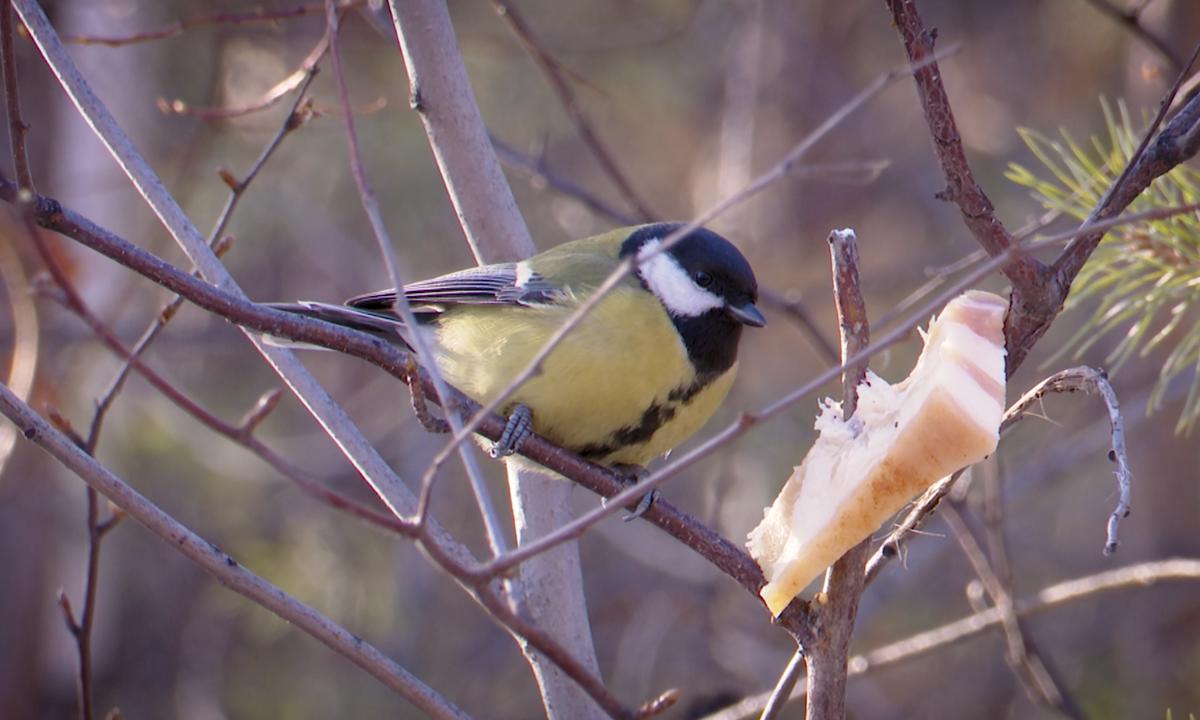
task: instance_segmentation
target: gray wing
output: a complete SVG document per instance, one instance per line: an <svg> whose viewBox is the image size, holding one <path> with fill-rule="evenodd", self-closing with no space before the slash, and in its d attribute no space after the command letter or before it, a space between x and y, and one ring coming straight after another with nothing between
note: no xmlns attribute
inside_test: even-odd
<svg viewBox="0 0 1200 720"><path fill-rule="evenodd" d="M417 321L422 324L433 321L449 307L457 305L519 305L528 306L552 304L565 297L564 289L529 270L526 263L506 263L473 268L406 285L404 292ZM395 293L389 289L356 297L339 306L320 302L270 303L270 307L357 329L408 345L408 329L394 312ZM295 347L302 346L279 338L268 338L271 344Z"/></svg>
<svg viewBox="0 0 1200 720"><path fill-rule="evenodd" d="M465 304L508 305L542 305L557 302L563 295L562 288L529 269L525 263L502 263L472 268L406 285L404 289L405 297L414 310L435 313L451 305ZM392 310L396 295L391 289L354 297L345 303L352 308L379 312Z"/></svg>

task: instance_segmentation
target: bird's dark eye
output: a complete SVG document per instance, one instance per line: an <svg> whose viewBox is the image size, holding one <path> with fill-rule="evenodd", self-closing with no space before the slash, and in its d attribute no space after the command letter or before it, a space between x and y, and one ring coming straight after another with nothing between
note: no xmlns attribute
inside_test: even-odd
<svg viewBox="0 0 1200 720"><path fill-rule="evenodd" d="M697 285L701 287L706 288L712 284L713 278L710 274L704 271L700 271L695 274L694 279Z"/></svg>

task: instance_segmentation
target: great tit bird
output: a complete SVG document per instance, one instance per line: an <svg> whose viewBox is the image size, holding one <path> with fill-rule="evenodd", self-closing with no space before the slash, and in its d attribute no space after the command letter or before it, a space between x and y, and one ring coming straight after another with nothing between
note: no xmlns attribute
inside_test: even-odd
<svg viewBox="0 0 1200 720"><path fill-rule="evenodd" d="M445 380L482 404L494 399L527 365L547 340L625 258L647 258L593 309L544 360L541 373L530 378L512 394L503 410L531 419L533 432L598 464L642 466L689 438L713 415L733 385L742 326L762 327L766 321L756 306L757 283L749 263L729 241L707 229L696 229L662 253L650 256L682 224L660 223L621 229L564 244L520 262L477 267L406 285L402 290L418 322L432 330L436 363ZM409 330L393 311L396 293L390 290L355 297L341 306L310 302L275 306L376 334L406 345Z"/></svg>

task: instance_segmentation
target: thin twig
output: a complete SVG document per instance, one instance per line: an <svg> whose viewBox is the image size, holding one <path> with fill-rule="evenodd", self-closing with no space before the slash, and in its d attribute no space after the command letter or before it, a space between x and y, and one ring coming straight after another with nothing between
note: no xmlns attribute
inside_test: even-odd
<svg viewBox="0 0 1200 720"><path fill-rule="evenodd" d="M870 550L869 536L849 550L827 570L822 591L815 604L816 624L812 640L802 648L807 658L807 717L811 720L842 720L846 714L846 665L859 603L864 586L864 566ZM842 360L848 366L842 377L843 404L841 413L844 420L851 422L857 407L859 386L866 378L867 362L850 363L850 359L862 352L869 342L869 324L858 273L858 254L855 233L848 229L830 232L829 239L833 268L834 298L838 316Z"/></svg>
<svg viewBox="0 0 1200 720"><path fill-rule="evenodd" d="M815 350L829 363L839 363L839 356L837 349L813 319L805 304L800 300L794 300L776 291L766 288L760 288L760 299L765 304L782 312L801 328Z"/></svg>
<svg viewBox="0 0 1200 720"><path fill-rule="evenodd" d="M798 649L792 655L786 667L767 698L759 720L771 720L778 717L786 704L792 698L793 692L798 681L805 669L805 655L802 649Z"/></svg>
<svg viewBox="0 0 1200 720"><path fill-rule="evenodd" d="M12 354L9 362L8 383L22 400L28 399L33 389L36 373L39 348L39 325L36 309L29 293L30 283L20 256L11 242L1 242L0 247L0 282L7 297L13 323ZM8 0L0 0L0 63L2 67L8 118L9 141L19 186L35 191L25 138L28 127L21 117L19 89L13 39L12 10ZM16 435L9 426L0 430L0 471L5 466L15 445Z"/></svg>
<svg viewBox="0 0 1200 720"><path fill-rule="evenodd" d="M522 16L511 3L504 0L492 0L496 12L508 26L543 74L581 139L621 195L630 204L641 222L648 222L657 217L633 189L629 180L616 164L611 151L601 139L577 99L558 62L543 48Z"/></svg>
<svg viewBox="0 0 1200 720"><path fill-rule="evenodd" d="M298 627L354 663L431 717L464 719L468 716L445 698L363 639L349 632L322 614L246 569L233 558L168 515L81 449L15 396L6 386L0 385L0 411L19 427L27 439L37 444L138 522L215 577L220 583L269 610L285 621Z"/></svg>
<svg viewBox="0 0 1200 720"><path fill-rule="evenodd" d="M223 235L242 199L262 169L281 145L284 138L304 124L309 116L306 101L307 92L317 72L317 66L313 65L307 72L297 91L296 98L284 121L242 179L238 180L226 171L221 172L230 193L206 241L218 258L228 250L230 240ZM176 294L166 301L140 336L130 351L130 358L140 358L149 346L161 333L176 314L185 300L181 295ZM132 368L131 360L126 360L116 372L97 402L97 411L89 431L89 444L94 444L99 435L106 414L125 383Z"/></svg>
<svg viewBox="0 0 1200 720"><path fill-rule="evenodd" d="M161 97L157 102L157 106L160 111L167 114L196 117L205 120L224 120L243 116L267 109L279 102L293 90L305 84L322 57L328 49L328 34L323 34L313 48L296 69L257 98L237 105L212 107L208 106L193 106L180 99L168 100Z"/></svg>
<svg viewBox="0 0 1200 720"><path fill-rule="evenodd" d="M1118 216L1158 178L1192 157L1200 150L1200 95L1192 97L1176 111L1159 131L1159 127L1172 110L1172 103L1200 53L1199 42L1161 103L1160 108L1122 172L1110 186L1082 225ZM1007 371L1010 376L1061 310L1075 278L1098 246L1104 232L1081 234L1068 245L1054 262L1042 291L1044 296L1035 301L1029 297L1014 297L1006 323Z"/></svg>
<svg viewBox="0 0 1200 720"><path fill-rule="evenodd" d="M81 35L65 35L62 39L64 43L116 47L177 37L190 30L208 26L272 23L322 13L324 6L324 0L315 1L288 7L274 8L259 7L249 11L218 13L194 16L174 21L156 29L111 36ZM338 8L342 10L367 4L367 0L337 0Z"/></svg>
<svg viewBox="0 0 1200 720"><path fill-rule="evenodd" d="M1080 392L1099 395L1104 402L1111 429L1112 446L1107 456L1116 467L1114 472L1118 486L1118 502L1106 525L1106 538L1103 550L1104 555L1112 555L1118 547L1118 528L1120 521L1131 513L1131 490L1133 477L1129 465L1123 422L1118 400L1105 372L1084 365L1055 373L1027 392L1006 412L1002 431L1028 415L1035 404L1039 404L1044 396L1051 393L1071 393Z"/></svg>
<svg viewBox="0 0 1200 720"><path fill-rule="evenodd" d="M84 720L92 720L94 712L93 670L91 648L95 616L101 544L106 531L100 530L99 499L96 491L89 487L86 493L86 522L88 545L83 609L78 619L74 616L65 592L60 590L60 603L67 628L75 640L78 670L78 700L80 717ZM29 193L36 192L26 144L26 134L29 127L22 118L13 36L13 12L10 2L2 0L0 4L0 54L3 60L4 84L13 163L21 186ZM28 233L59 286L66 292L74 292L69 281L45 246L33 221L26 214L24 218ZM106 526L109 530L120 517L114 514ZM88 454L94 454L94 444L83 448ZM28 388L18 396L23 399L28 396ZM21 371L14 366L14 375Z"/></svg>
<svg viewBox="0 0 1200 720"><path fill-rule="evenodd" d="M1123 10L1111 4L1106 0L1084 0L1101 14L1113 20L1140 41L1155 51L1168 65L1172 72L1178 73L1183 68L1183 60L1167 43L1163 38L1150 31L1141 21L1141 10L1145 7L1129 10Z"/></svg>
<svg viewBox="0 0 1200 720"><path fill-rule="evenodd" d="M996 574L974 534L951 502L943 508L942 515L1000 615L1007 647L1007 660L1019 681L1033 700L1058 713L1077 720L1084 717L1072 698L1063 689L1052 670L1043 658L1017 615L1014 600L1004 581Z"/></svg>
<svg viewBox="0 0 1200 720"><path fill-rule="evenodd" d="M940 167L947 184L937 197L957 204L966 227L990 256L995 256L1013 245L1013 239L994 213L994 207L984 190L978 185L969 166L947 93L943 85L937 61L928 61L934 53L935 34L925 29L914 0L886 0L894 25L901 36L909 62L922 64L913 74ZM1022 254L1012 258L1002 271L1019 292L1036 287L1045 270L1035 258Z"/></svg>
<svg viewBox="0 0 1200 720"><path fill-rule="evenodd" d="M350 167L363 208L371 227L395 293L393 309L409 329L410 341L420 363L430 375L440 404L447 408L450 391L436 364L429 337L422 330L404 294L404 275L382 216L376 194L367 177L363 163L338 44L339 11L335 0L325 0L327 32L334 77L342 109ZM472 445L460 445L459 453L484 524L487 540L494 556L502 553L509 547ZM424 524L429 505L426 485L432 486L432 478L421 489L415 521L417 525ZM451 405L445 415L455 432L462 428L462 420Z"/></svg>
<svg viewBox="0 0 1200 720"><path fill-rule="evenodd" d="M1136 564L1057 583L1016 602L1016 611L1019 617L1025 618L1081 600L1112 591L1142 588L1169 581L1200 582L1200 559L1176 558ZM915 659L973 637L1001 624L1000 612L993 607L850 658L849 676L859 676L895 664ZM761 713L770 697L769 692L747 698L728 708L707 716L702 720L741 720ZM801 690L788 699L798 699Z"/></svg>
<svg viewBox="0 0 1200 720"><path fill-rule="evenodd" d="M84 720L90 720L94 717L93 700L93 675L91 646L94 624L101 544L105 533L100 531L99 500L96 490L89 486L86 492L87 499L86 522L88 544L83 609L78 618L73 615L64 591L60 593L60 606L64 613L67 627L75 640L78 664L78 690L80 717ZM32 217L24 213L29 237L66 302L72 309L83 308L82 301L66 274L46 245ZM84 440L72 431L71 436L81 450L89 455L95 455L95 437ZM112 515L108 528L113 527L120 516ZM102 412L97 408L96 416Z"/></svg>
<svg viewBox="0 0 1200 720"><path fill-rule="evenodd" d="M522 153L493 135L490 135L497 157L506 167L515 170L528 177L531 184L537 188L548 188L576 200L594 213L623 226L636 224L637 220L632 216L616 208L567 178L563 177L549 168L543 158L534 158Z"/></svg>
<svg viewBox="0 0 1200 720"><path fill-rule="evenodd" d="M65 92L173 238L213 287L227 293L233 301L247 302L245 295L166 188L83 77L36 0L11 0L22 20ZM410 492L346 415L289 350L268 346L258 334L247 332L248 338L284 379L342 451L394 513L400 518L413 503Z"/></svg>
<svg viewBox="0 0 1200 720"><path fill-rule="evenodd" d="M4 380L23 401L28 400L33 390L37 373L41 331L36 307L32 295L32 285L20 256L12 243L3 241L0 246L0 302L6 303L12 324L11 338L12 350L8 362L8 377ZM5 424L0 430L0 476L16 445L15 429Z"/></svg>
<svg viewBox="0 0 1200 720"><path fill-rule="evenodd" d="M29 127L21 117L19 88L13 39L13 12L10 2L4 0L0 9L0 55L3 65L5 94L8 107L8 122L10 145L17 180L21 187L36 191L31 169L25 137Z"/></svg>

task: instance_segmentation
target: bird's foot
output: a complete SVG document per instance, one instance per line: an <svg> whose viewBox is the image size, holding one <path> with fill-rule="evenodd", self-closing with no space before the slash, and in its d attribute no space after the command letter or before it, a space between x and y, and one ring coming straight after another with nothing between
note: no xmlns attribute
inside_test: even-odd
<svg viewBox="0 0 1200 720"><path fill-rule="evenodd" d="M646 479L651 474L646 468L640 465L618 463L613 465L612 469L629 485L635 485ZM631 512L622 516L623 521L630 522L640 517L648 511L658 496L656 489L642 496ZM603 502L607 503L607 499Z"/></svg>
<svg viewBox="0 0 1200 720"><path fill-rule="evenodd" d="M516 453L525 439L533 434L532 425L532 410L523 404L519 404L514 407L507 420L505 428L500 437L492 446L489 451L489 455L495 459L506 457Z"/></svg>

